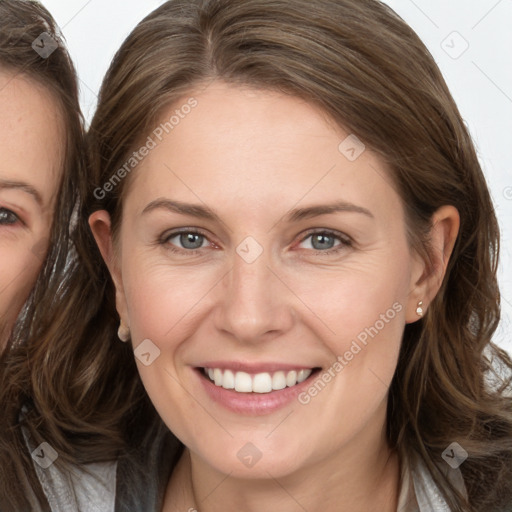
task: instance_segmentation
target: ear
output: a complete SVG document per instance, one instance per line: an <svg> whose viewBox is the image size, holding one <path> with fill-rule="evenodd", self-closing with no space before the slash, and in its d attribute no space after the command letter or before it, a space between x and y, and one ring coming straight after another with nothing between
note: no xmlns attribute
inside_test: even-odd
<svg viewBox="0 0 512 512"><path fill-rule="evenodd" d="M422 307L424 314L441 287L446 271L448 263L456 241L460 225L460 217L456 208L449 204L438 209L432 217L429 251L427 261L416 253L412 272L411 287L406 314L406 323L412 323L420 318L416 311L419 302L422 301Z"/></svg>
<svg viewBox="0 0 512 512"><path fill-rule="evenodd" d="M102 256L107 266L115 286L116 292L116 308L123 323L128 327L130 326L123 284L122 280L122 276L113 243L113 239L111 229L111 221L109 213L104 210L99 210L90 215L89 220L89 225Z"/></svg>

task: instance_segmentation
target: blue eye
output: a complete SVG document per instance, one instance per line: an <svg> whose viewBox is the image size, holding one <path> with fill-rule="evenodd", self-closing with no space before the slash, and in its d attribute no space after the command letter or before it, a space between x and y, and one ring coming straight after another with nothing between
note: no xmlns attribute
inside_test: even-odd
<svg viewBox="0 0 512 512"><path fill-rule="evenodd" d="M172 251L190 254L194 254L203 247L204 242L207 241L206 237L201 233L194 231L183 231L179 232L171 233L161 240L162 244L167 246ZM172 241L176 239L176 242Z"/></svg>
<svg viewBox="0 0 512 512"><path fill-rule="evenodd" d="M309 236L308 238L311 238L311 243L312 247L316 250L320 250L331 249L335 246L335 237L329 235L324 233L314 234Z"/></svg>
<svg viewBox="0 0 512 512"><path fill-rule="evenodd" d="M9 210L5 208L0 208L0 225L13 225L19 222L20 220L18 216L16 214Z"/></svg>
<svg viewBox="0 0 512 512"><path fill-rule="evenodd" d="M329 254L338 252L344 248L351 245L350 239L334 232L324 230L310 233L302 239L301 243L303 243L310 239L307 249L311 249L319 253L325 254Z"/></svg>

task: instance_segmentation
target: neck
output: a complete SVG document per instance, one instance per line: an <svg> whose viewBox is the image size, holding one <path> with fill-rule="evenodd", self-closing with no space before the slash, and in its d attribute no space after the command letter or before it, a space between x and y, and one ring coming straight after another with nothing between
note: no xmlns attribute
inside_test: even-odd
<svg viewBox="0 0 512 512"><path fill-rule="evenodd" d="M253 512L264 510L279 510L283 512L295 512L302 509L311 512L334 510L341 512L365 512L369 510L378 510L382 512L396 512L399 492L399 462L397 454L391 451L385 442L372 451L368 446L360 453L350 447L333 454L328 458L280 478L275 478L269 473L268 479L241 479L220 473L186 449L170 480L166 493L163 512L193 511L204 512L218 512L237 509Z"/></svg>

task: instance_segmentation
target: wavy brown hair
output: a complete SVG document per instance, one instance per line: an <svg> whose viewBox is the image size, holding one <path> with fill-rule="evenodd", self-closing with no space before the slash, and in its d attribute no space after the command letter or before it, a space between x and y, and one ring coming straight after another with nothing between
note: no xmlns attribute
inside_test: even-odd
<svg viewBox="0 0 512 512"><path fill-rule="evenodd" d="M42 494L36 483L31 460L20 429L20 417L21 407L38 401L37 387L31 384L30 364L33 359L51 367L51 353L44 354L43 342L39 343L40 333L48 336L56 324L52 323L62 314L62 305L57 299L66 283L62 280L72 248L69 235L71 219L79 198L85 191L84 132L78 97L78 82L74 67L53 19L49 12L39 3L26 0L0 0L0 69L16 76L22 76L37 85L42 86L52 95L55 109L61 114L65 129L63 169L55 203L48 250L38 278L10 338L8 346L0 358L0 508L2 512L14 512L33 511L34 499L42 503ZM46 59L33 49L32 44L44 31L59 45ZM31 423L31 428L37 428L37 423ZM41 408L45 410L44 399Z"/></svg>
<svg viewBox="0 0 512 512"><path fill-rule="evenodd" d="M460 231L441 288L422 320L405 327L398 365L389 392L387 430L388 443L403 457L420 456L453 512L510 511L512 500L512 360L491 341L500 317L499 292L496 275L499 247L499 230L490 195L470 136L435 61L413 30L387 6L376 0L170 0L152 13L135 28L115 57L102 85L97 109L88 136L91 159L87 193L80 206L75 243L77 252L57 301L59 306L29 340L31 372L30 377L19 370L27 387L22 397L33 402L25 423L35 440L50 442L60 452L59 464L113 460L137 446L151 430L162 426L139 380L131 347L116 340L117 319L113 284L86 223L91 212L103 208L111 214L114 235L119 228L123 197L129 177L99 200L93 193L114 175L155 127L164 110L186 94L214 80L281 92L306 100L322 109L342 127L355 134L385 162L405 207L410 245L429 262L429 234L433 212L444 205L455 205L461 217ZM461 467L469 497L465 498L449 481L440 467L442 451L456 440L470 455ZM120 471L119 479L130 478L130 474ZM10 407L21 407L18 399Z"/></svg>

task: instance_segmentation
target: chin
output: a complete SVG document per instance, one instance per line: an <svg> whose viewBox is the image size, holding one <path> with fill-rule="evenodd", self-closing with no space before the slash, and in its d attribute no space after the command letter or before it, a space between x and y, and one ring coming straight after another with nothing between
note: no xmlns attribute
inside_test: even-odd
<svg viewBox="0 0 512 512"><path fill-rule="evenodd" d="M282 478L299 470L305 462L296 459L301 447L288 446L285 452L282 446L274 446L266 440L266 444L250 441L233 443L213 453L195 453L200 457L210 466L220 473L226 474L233 478L254 479Z"/></svg>

